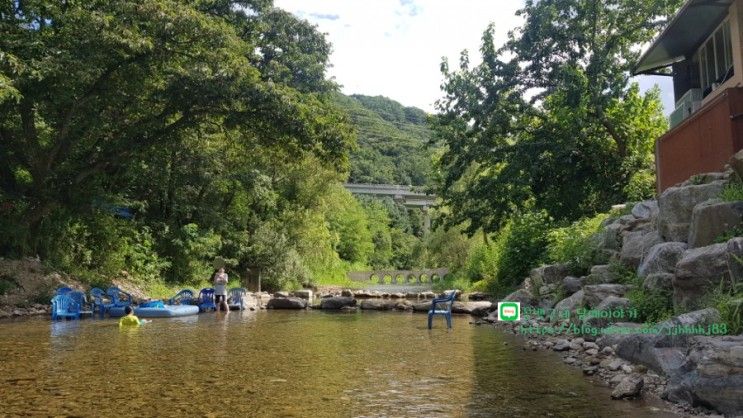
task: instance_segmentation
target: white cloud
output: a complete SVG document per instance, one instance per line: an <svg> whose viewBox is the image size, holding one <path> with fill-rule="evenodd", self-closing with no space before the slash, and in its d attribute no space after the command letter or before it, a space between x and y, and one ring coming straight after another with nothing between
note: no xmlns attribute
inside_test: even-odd
<svg viewBox="0 0 743 418"><path fill-rule="evenodd" d="M514 15L523 5L523 0L350 0L274 0L275 5L317 25L333 45L330 74L342 85L342 91L347 94L385 95L407 106L416 106L433 113L435 101L441 97L440 86L442 80L439 69L442 55L447 57L452 66L456 66L462 49L469 49L472 63L479 61L480 38L489 23L494 23L496 31L495 43L499 45L505 41L508 32L521 24L522 18Z"/></svg>

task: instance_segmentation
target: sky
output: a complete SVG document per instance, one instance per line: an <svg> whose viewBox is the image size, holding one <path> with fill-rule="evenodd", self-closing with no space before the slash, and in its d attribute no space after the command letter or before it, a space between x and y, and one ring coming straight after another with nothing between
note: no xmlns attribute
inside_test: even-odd
<svg viewBox="0 0 743 418"><path fill-rule="evenodd" d="M275 5L317 25L333 46L329 75L335 78L344 94L384 95L407 106L418 107L428 112L434 112L434 102L441 97L440 86L442 82L440 67L442 57L446 57L453 69L458 65L460 54L463 49L469 50L471 63L478 63L481 36L489 23L494 23L496 32L495 41L498 46L505 41L508 32L522 24L522 18L514 14L523 4L523 0L388 0L274 0ZM637 78L643 91L659 82L666 115L673 109L672 87L669 77L642 76Z"/></svg>

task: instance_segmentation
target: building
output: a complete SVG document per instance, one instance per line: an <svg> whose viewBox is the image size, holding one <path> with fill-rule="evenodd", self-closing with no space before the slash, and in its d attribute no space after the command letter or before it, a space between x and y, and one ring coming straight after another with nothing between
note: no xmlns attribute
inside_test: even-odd
<svg viewBox="0 0 743 418"><path fill-rule="evenodd" d="M743 0L688 0L664 30L645 52L633 70L633 74L659 74L672 76L676 106L669 119L671 129L656 141L656 163L657 187L659 192L696 174L722 170L729 158L737 151L743 148Z"/></svg>

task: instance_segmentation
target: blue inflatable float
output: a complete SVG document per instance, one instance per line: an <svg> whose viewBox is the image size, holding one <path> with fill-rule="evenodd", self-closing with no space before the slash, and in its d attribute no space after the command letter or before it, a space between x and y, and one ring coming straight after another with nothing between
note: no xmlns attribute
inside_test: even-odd
<svg viewBox="0 0 743 418"><path fill-rule="evenodd" d="M141 304L138 306L134 307L134 314L141 318L153 318L174 317L178 317L198 314L199 310L198 306L192 305L166 305L161 301L157 300ZM119 317L124 316L124 307L111 307L108 314L112 317Z"/></svg>

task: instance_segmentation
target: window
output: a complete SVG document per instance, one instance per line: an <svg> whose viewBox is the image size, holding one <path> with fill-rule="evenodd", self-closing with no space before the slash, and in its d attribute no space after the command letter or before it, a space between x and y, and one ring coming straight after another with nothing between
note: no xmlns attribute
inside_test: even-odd
<svg viewBox="0 0 743 418"><path fill-rule="evenodd" d="M703 95L705 96L733 75L733 69L732 50L730 36L730 27L729 20L725 20L715 31L712 35L702 46L699 50L700 76L701 86L703 90Z"/></svg>

